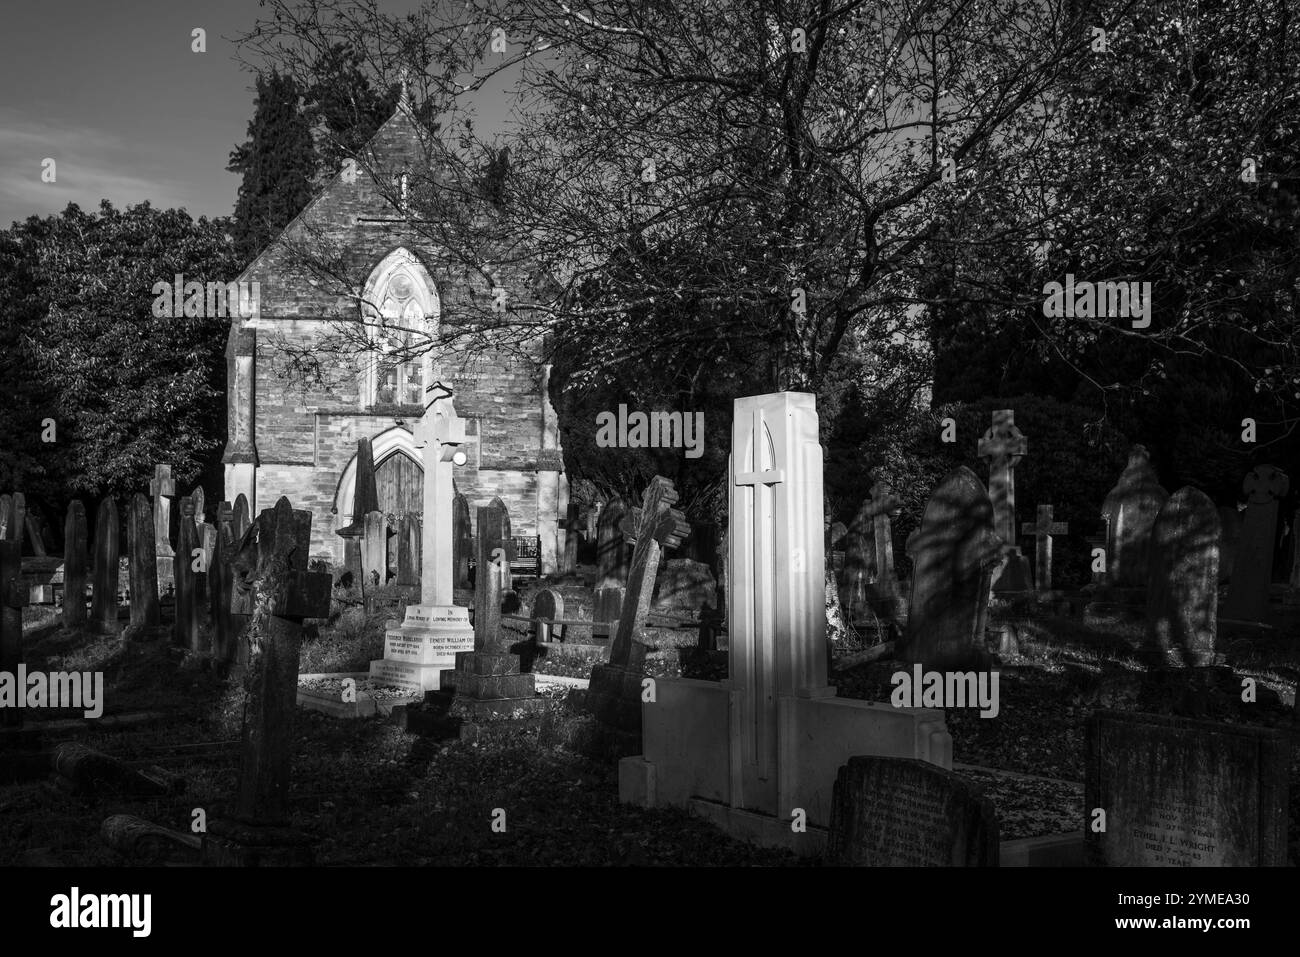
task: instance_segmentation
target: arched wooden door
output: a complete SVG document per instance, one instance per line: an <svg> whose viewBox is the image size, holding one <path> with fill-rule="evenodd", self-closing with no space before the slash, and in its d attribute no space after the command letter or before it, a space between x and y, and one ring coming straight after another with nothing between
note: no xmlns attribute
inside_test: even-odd
<svg viewBox="0 0 1300 957"><path fill-rule="evenodd" d="M386 457L376 468L376 480L380 510L393 518L395 526L406 512L422 515L422 497L423 471L421 465L400 450ZM397 570L397 554L396 539L392 538L388 552L388 566L395 574Z"/></svg>

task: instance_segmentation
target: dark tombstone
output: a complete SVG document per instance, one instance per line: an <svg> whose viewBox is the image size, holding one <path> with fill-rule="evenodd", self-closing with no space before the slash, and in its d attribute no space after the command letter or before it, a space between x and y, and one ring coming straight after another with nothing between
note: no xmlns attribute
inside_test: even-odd
<svg viewBox="0 0 1300 957"><path fill-rule="evenodd" d="M88 543L87 538L87 522L84 506L80 500L74 500L69 504L65 521L64 540L64 604L62 617L64 628L76 628L84 625L87 618L86 600ZM134 586L133 582L133 603L134 607Z"/></svg>
<svg viewBox="0 0 1300 957"><path fill-rule="evenodd" d="M579 506L575 503L568 503L566 510L566 515L560 526L565 530L565 541L561 571L564 575L572 575L576 573L578 558L579 531L583 528L585 523L581 520Z"/></svg>
<svg viewBox="0 0 1300 957"><path fill-rule="evenodd" d="M840 769L834 784L827 860L840 866L971 867L997 866L999 862L998 824L993 804L982 792L955 773L925 761L906 758L856 756Z"/></svg>
<svg viewBox="0 0 1300 957"><path fill-rule="evenodd" d="M534 598L531 617L533 622L533 640L539 644L563 640L563 625L554 625L553 620L562 618L564 613L564 601L560 593L552 589L541 589Z"/></svg>
<svg viewBox="0 0 1300 957"><path fill-rule="evenodd" d="M907 551L913 562L912 593L908 624L901 653L905 661L922 664L926 670L948 671L982 667L987 661L982 646L992 570L1002 556L1002 542L993 529L993 505L976 474L961 466L947 475L929 498L920 525L908 540Z"/></svg>
<svg viewBox="0 0 1300 957"><path fill-rule="evenodd" d="M100 502L96 520L94 578L93 582L91 619L94 626L102 630L115 629L117 621L117 598L120 563L120 544L119 517L115 502L109 497Z"/></svg>
<svg viewBox="0 0 1300 957"><path fill-rule="evenodd" d="M174 644L195 652L203 650L201 646L200 610L197 598L197 575L196 562L201 560L194 552L199 551L198 532L194 519L194 503L188 496L181 499L178 535L174 566L175 584L175 618L173 636Z"/></svg>
<svg viewBox="0 0 1300 957"><path fill-rule="evenodd" d="M1243 483L1247 504L1236 552L1233 574L1223 611L1224 618L1251 621L1263 621L1267 609L1276 542L1279 503L1289 490L1289 480L1285 473L1270 465L1259 465L1247 475Z"/></svg>
<svg viewBox="0 0 1300 957"><path fill-rule="evenodd" d="M407 587L420 586L421 540L420 517L412 512L407 512L400 518L398 532L398 564L397 585Z"/></svg>
<svg viewBox="0 0 1300 957"><path fill-rule="evenodd" d="M1150 651L1164 662L1199 666L1213 664L1216 659L1214 647L1217 626L1219 519L1213 502L1196 488L1184 487L1169 498L1161 509L1153 526L1148 549L1150 565L1148 592L1146 636Z"/></svg>
<svg viewBox="0 0 1300 957"><path fill-rule="evenodd" d="M21 543L10 539L1 539L0 544L0 671L15 675L23 661L22 644L22 609L27 603L29 591L23 581L21 571ZM0 708L0 727L20 727L22 723L22 708Z"/></svg>
<svg viewBox="0 0 1300 957"><path fill-rule="evenodd" d="M128 543L131 597L130 606L130 624L136 629L156 627L160 624L160 614L157 575L157 545L155 539L156 526L148 497L141 493L135 493L131 500L128 522Z"/></svg>
<svg viewBox="0 0 1300 957"><path fill-rule="evenodd" d="M453 588L465 589L470 587L469 572L469 562L474 542L471 526L470 512L466 498L458 492L453 496L452 523L452 562Z"/></svg>
<svg viewBox="0 0 1300 957"><path fill-rule="evenodd" d="M304 619L328 616L332 584L328 573L309 572L311 511L294 509L283 496L273 509L264 510L237 545L234 569L236 612L256 617L259 640L250 643L250 660L244 676L245 718L236 809L232 820L211 822L210 830L220 843L213 847L215 862L251 865L271 863L311 863L310 839L289 828L289 800L298 678L299 653Z"/></svg>
<svg viewBox="0 0 1300 957"><path fill-rule="evenodd" d="M345 569L352 574L354 584L359 587L366 577L363 571L362 550L362 540L364 536L366 515L379 509L375 466L371 441L367 438L360 438L358 444L351 523L335 532L345 541Z"/></svg>
<svg viewBox="0 0 1300 957"><path fill-rule="evenodd" d="M1090 716L1086 730L1084 825L1088 861L1099 866L1259 867L1287 865L1289 743L1284 732L1238 724L1229 725L1177 717L1103 710Z"/></svg>
<svg viewBox="0 0 1300 957"><path fill-rule="evenodd" d="M626 508L621 498L616 497L601 510L597 532L597 587L626 584L627 576L627 549L622 527L626 514Z"/></svg>
<svg viewBox="0 0 1300 957"><path fill-rule="evenodd" d="M1145 589L1147 582L1149 540L1156 516L1169 496L1159 484L1146 449L1139 444L1130 449L1128 464L1115 486L1106 497L1101 514L1108 527L1107 564L1107 581L1112 585L1123 588Z"/></svg>

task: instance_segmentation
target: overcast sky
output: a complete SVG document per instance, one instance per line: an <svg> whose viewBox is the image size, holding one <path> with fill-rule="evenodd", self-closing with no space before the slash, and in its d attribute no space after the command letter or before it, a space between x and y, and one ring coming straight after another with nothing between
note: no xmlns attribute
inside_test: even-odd
<svg viewBox="0 0 1300 957"><path fill-rule="evenodd" d="M225 170L231 148L245 138L253 107L252 75L238 66L230 39L251 26L260 13L255 0L5 0L0 29L0 229L34 214L43 216L61 210L71 201L93 210L104 197L119 207L147 200L160 207L184 207L193 215L226 215L232 211L239 179ZM207 53L191 52L191 31L198 26L207 30ZM42 161L48 157L57 162L57 183L41 182ZM413 0L391 0L394 13L419 5Z"/></svg>

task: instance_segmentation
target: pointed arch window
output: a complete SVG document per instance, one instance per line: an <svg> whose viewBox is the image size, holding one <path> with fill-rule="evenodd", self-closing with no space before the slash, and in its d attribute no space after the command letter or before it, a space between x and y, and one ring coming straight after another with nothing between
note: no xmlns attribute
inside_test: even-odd
<svg viewBox="0 0 1300 957"><path fill-rule="evenodd" d="M436 290L424 266L407 249L398 249L385 258L373 271L363 292L362 311L373 346L361 397L363 406L423 406L423 389L431 379L429 351L437 331L439 305Z"/></svg>

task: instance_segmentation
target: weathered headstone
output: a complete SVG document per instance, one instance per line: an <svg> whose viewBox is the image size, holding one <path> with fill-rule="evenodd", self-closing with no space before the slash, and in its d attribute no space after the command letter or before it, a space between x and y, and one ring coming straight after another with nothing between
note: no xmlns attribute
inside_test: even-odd
<svg viewBox="0 0 1300 957"><path fill-rule="evenodd" d="M1034 536L1036 541L1035 585L1039 592L1052 591L1052 570L1053 536L1068 534L1068 523L1053 521L1054 506L1050 505L1038 505L1036 523L1022 523L1021 534Z"/></svg>
<svg viewBox="0 0 1300 957"><path fill-rule="evenodd" d="M175 554L170 537L170 517L171 501L177 492L170 465L157 465L150 486L150 492L155 529L154 538L157 550L156 572L160 597L167 594L174 589L174 562Z"/></svg>
<svg viewBox="0 0 1300 957"><path fill-rule="evenodd" d="M194 519L194 502L190 497L183 497L180 506L181 510L174 566L175 584L175 616L173 640L176 645L197 652L202 651L201 612L198 600L198 575L195 552L199 550L198 531Z"/></svg>
<svg viewBox="0 0 1300 957"><path fill-rule="evenodd" d="M420 518L414 512L407 512L400 518L398 532L398 572L396 581L399 586L408 587L418 586L421 548L420 533Z"/></svg>
<svg viewBox="0 0 1300 957"><path fill-rule="evenodd" d="M477 510L478 538L476 556L474 651L456 654L455 694L450 713L471 723L493 717L509 716L518 712L533 713L545 708L545 700L535 695L535 677L530 673L521 673L520 655L509 652L507 641L500 629L502 582L501 566L507 564L508 514L502 505L492 504Z"/></svg>
<svg viewBox="0 0 1300 957"><path fill-rule="evenodd" d="M1103 504L1101 515L1108 527L1107 562L1107 582L1118 587L1144 589L1147 583L1149 541L1156 516L1170 495L1159 485L1146 449L1139 444L1130 449L1128 464Z"/></svg>
<svg viewBox="0 0 1300 957"><path fill-rule="evenodd" d="M388 525L385 513L375 510L364 515L361 553L362 563L363 591L387 585L387 553Z"/></svg>
<svg viewBox="0 0 1300 957"><path fill-rule="evenodd" d="M156 528L149 499L142 493L137 492L132 496L128 520L128 543L131 597L130 604L130 624L136 629L157 627L160 623L160 615L157 579L157 547L154 537Z"/></svg>
<svg viewBox="0 0 1300 957"><path fill-rule="evenodd" d="M624 588L616 584L595 589L592 617L593 616L592 634L593 640L597 642L608 641L615 631L624 600Z"/></svg>
<svg viewBox="0 0 1300 957"><path fill-rule="evenodd" d="M566 510L566 515L560 525L565 531L565 542L561 570L563 574L570 575L576 573L579 538L579 531L585 526L580 517L580 507L575 503L568 503Z"/></svg>
<svg viewBox="0 0 1300 957"><path fill-rule="evenodd" d="M616 497L601 510L597 535L597 587L626 584L628 563L626 544L622 524L626 516L626 508L621 498Z"/></svg>
<svg viewBox="0 0 1300 957"><path fill-rule="evenodd" d="M189 497L194 507L194 519L197 527L205 523L206 504L204 491L201 485L195 487L191 492Z"/></svg>
<svg viewBox="0 0 1300 957"><path fill-rule="evenodd" d="M105 498L101 502L97 511L95 545L95 560L91 615L92 623L99 629L115 629L117 621L117 600L120 552L119 515L113 498Z"/></svg>
<svg viewBox="0 0 1300 957"><path fill-rule="evenodd" d="M1180 658L1190 665L1211 665L1215 659L1214 643L1217 630L1219 518L1212 501L1196 488L1184 487L1170 497L1160 511L1152 530L1148 552L1150 564L1148 594L1146 637L1151 650L1171 663Z"/></svg>
<svg viewBox="0 0 1300 957"><path fill-rule="evenodd" d="M0 671L15 675L23 661L22 640L22 609L27 604L29 592L22 579L21 568L21 543L8 538L0 540ZM0 727L21 727L23 709L15 707L0 708Z"/></svg>
<svg viewBox="0 0 1300 957"><path fill-rule="evenodd" d="M680 511L672 507L679 497L672 482L661 476L655 476L644 491L642 507L632 509L623 520L623 534L634 546L623 603L608 662L594 665L585 701L586 709L597 719L610 743L610 752L632 756L640 751L641 716L641 697L646 647L641 640L646 616L650 609L659 563L664 549L678 547L691 528Z"/></svg>
<svg viewBox="0 0 1300 957"><path fill-rule="evenodd" d="M310 861L309 840L285 827L289 822L289 797L302 625L305 618L324 618L329 612L331 581L328 573L309 572L311 511L295 510L283 496L273 509L264 510L238 544L234 566L237 613L252 615L257 640L250 642L250 661L244 677L245 717L239 782L234 821L212 821L210 831L225 843L231 857L243 863L290 861L303 864Z"/></svg>
<svg viewBox="0 0 1300 957"><path fill-rule="evenodd" d="M642 693L642 732L644 752L620 761L619 799L637 804L687 807L735 836L811 854L824 850L835 773L851 756L865 754L920 758L950 766L951 746L941 710L898 708L838 698L827 680L826 599L821 449L814 395L785 392L735 400L729 469L728 662L727 681L655 679ZM791 827L796 808L802 811L803 830ZM624 615L635 607L630 580Z"/></svg>
<svg viewBox="0 0 1300 957"><path fill-rule="evenodd" d="M982 792L955 773L925 761L900 758L854 756L840 769L835 783L828 852L829 862L840 866L979 867L999 865L998 823L993 804Z"/></svg>
<svg viewBox="0 0 1300 957"><path fill-rule="evenodd" d="M1028 451L1026 438L1014 424L1014 410L997 410L992 413L991 425L978 442L977 455L989 464L989 485L987 493L992 503L994 516L993 529L1000 539L1005 561L993 571L993 590L999 594L1028 592L1032 587L1027 560L1016 545L1014 468Z"/></svg>
<svg viewBox="0 0 1300 957"><path fill-rule="evenodd" d="M1089 863L1102 866L1258 867L1287 865L1288 785L1290 747L1283 732L1237 724L1229 725L1177 717L1102 710L1087 721L1085 776L1085 833ZM1093 826L1099 810L1105 813L1105 830Z"/></svg>
<svg viewBox="0 0 1300 957"><path fill-rule="evenodd" d="M64 603L62 620L65 628L76 628L85 624L87 616L85 596L87 581L87 522L84 506L80 500L74 500L69 504L65 521L64 540ZM133 583L132 603L134 608L135 599Z"/></svg>
<svg viewBox="0 0 1300 957"><path fill-rule="evenodd" d="M977 475L963 466L949 473L930 496L919 527L908 539L907 551L913 562L912 597L902 656L909 662L922 664L926 670L948 671L982 667L986 662L982 643L986 619L990 576L1002 553L1002 541L994 530L992 503Z"/></svg>
<svg viewBox="0 0 1300 957"><path fill-rule="evenodd" d="M453 468L467 461L459 446L465 442L465 425L456 412L449 392L445 395L430 401L416 427L416 443L422 450L424 469L422 524L420 535L420 603L408 605L401 625L390 624L385 633L385 658L370 662L371 679L418 693L439 688L443 672L449 672L457 654L474 648L468 609L454 604L453 579L454 526L453 493ZM446 389L437 384L425 391Z"/></svg>
<svg viewBox="0 0 1300 957"><path fill-rule="evenodd" d="M533 638L535 642L546 643L556 640L562 640L563 632L563 625L556 625L551 622L564 616L564 601L559 592L552 589L543 589L534 597L531 616L533 623Z"/></svg>
<svg viewBox="0 0 1300 957"><path fill-rule="evenodd" d="M457 492L453 499L452 532L453 539L452 558L453 586L457 589L466 589L470 587L469 564L474 542L469 506L465 496Z"/></svg>
<svg viewBox="0 0 1300 957"><path fill-rule="evenodd" d="M1289 479L1285 473L1271 465L1260 465L1251 471L1242 482L1247 498L1247 505L1237 547L1232 577L1223 611L1224 618L1262 622L1266 613L1273 566L1279 504L1289 490Z"/></svg>

